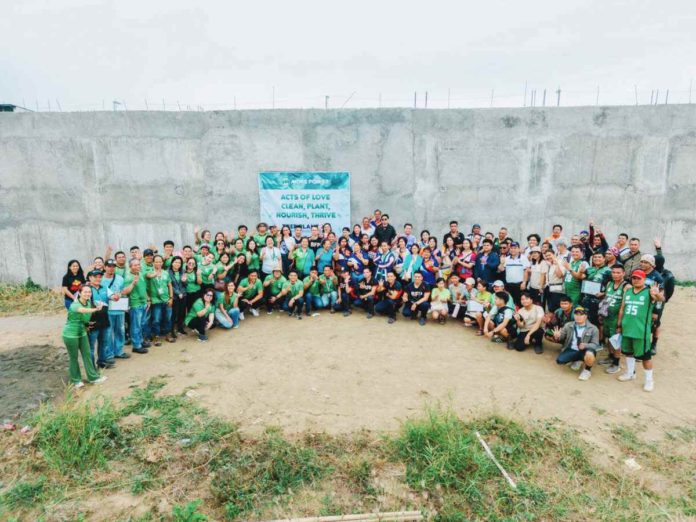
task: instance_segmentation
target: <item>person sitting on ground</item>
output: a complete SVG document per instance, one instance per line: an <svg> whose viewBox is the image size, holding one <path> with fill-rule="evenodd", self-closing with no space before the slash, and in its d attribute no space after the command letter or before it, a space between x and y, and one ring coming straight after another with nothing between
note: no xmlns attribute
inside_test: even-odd
<svg viewBox="0 0 696 522"><path fill-rule="evenodd" d="M544 315L544 312L541 306L534 304L533 298L529 292L523 291L520 296L522 306L514 316L517 323L518 331L518 335L514 343L515 350L520 351L524 351L528 346L532 346L536 354L543 354L542 340L544 331L542 327Z"/></svg>
<svg viewBox="0 0 696 522"><path fill-rule="evenodd" d="M279 264L272 269L272 273L266 276L263 282L264 292L264 297L267 307L267 314L270 315L275 307L281 307L283 300L280 295L288 280L282 275L282 270Z"/></svg>
<svg viewBox="0 0 696 522"><path fill-rule="evenodd" d="M448 313L448 304L451 300L451 294L449 290L446 286L444 278L438 278L436 281L436 286L432 289L430 294L431 304L432 318L438 321L439 324L445 324Z"/></svg>
<svg viewBox="0 0 696 522"><path fill-rule="evenodd" d="M363 269L363 279L354 284L354 294L358 297L353 301L354 306L360 307L365 309L367 314L366 317L370 320L374 315L375 296L377 287L377 283L372 276L372 271L368 268Z"/></svg>
<svg viewBox="0 0 696 522"><path fill-rule="evenodd" d="M396 280L396 275L392 272L387 272L386 277L386 281L380 281L376 290L379 300L375 305L375 309L376 313L387 315L389 324L393 324L396 320L396 315L401 305L401 297L403 293L402 287L400 282Z"/></svg>
<svg viewBox="0 0 696 522"><path fill-rule="evenodd" d="M354 298L352 294L352 275L349 271L344 271L340 274L337 291L337 299L334 308L336 310L341 310L344 317L352 314L351 307L352 301Z"/></svg>
<svg viewBox="0 0 696 522"><path fill-rule="evenodd" d="M302 310L304 303L304 285L303 281L299 279L297 271L291 270L288 276L288 280L285 285L279 296L283 300L282 309L286 311L291 318L294 314L300 321L302 318Z"/></svg>
<svg viewBox="0 0 696 522"><path fill-rule="evenodd" d="M406 287L402 297L404 303L402 313L403 317L409 317L413 320L418 319L421 326L425 326L427 314L430 308L429 297L430 299L430 288L423 280L423 275L417 271L413 276L413 282L409 283ZM417 318L420 313L420 319Z"/></svg>
<svg viewBox="0 0 696 522"><path fill-rule="evenodd" d="M335 309L338 299L338 279L334 273L334 271L331 266L323 266L323 273L319 276L320 292L321 303L323 308L328 308L331 314L335 313Z"/></svg>
<svg viewBox="0 0 696 522"><path fill-rule="evenodd" d="M185 322L186 326L197 332L199 341L204 342L208 340L207 332L213 325L215 315L214 297L214 293L213 289L208 289L203 292L203 297L196 300L191 309L188 313Z"/></svg>
<svg viewBox="0 0 696 522"><path fill-rule="evenodd" d="M590 323L587 319L586 310L580 306L575 308L573 315L575 320L566 324L562 329L558 327L554 327L554 339L562 344L563 348L556 360L557 364L562 365L570 363L570 368L575 371L579 370L584 363L584 367L578 378L583 381L587 381L591 376L591 371L596 359L596 353L601 347L599 340L599 332L596 326Z"/></svg>
<svg viewBox="0 0 696 522"><path fill-rule="evenodd" d="M552 342L557 343L554 337L554 329L558 328L562 329L565 325L573 320L573 306L572 301L567 295L561 295L559 302L559 308L552 312L550 311L545 314L544 322L545 334L545 340Z"/></svg>
<svg viewBox="0 0 696 522"><path fill-rule="evenodd" d="M510 296L507 292L499 291L494 294L494 304L490 311L486 317L483 328L483 334L494 342L505 342L509 344L510 340L514 338L516 334L516 322L513 317L515 311L513 307L507 306L510 300Z"/></svg>
<svg viewBox="0 0 696 522"><path fill-rule="evenodd" d="M239 324L239 316L240 312L238 306L239 297L235 290L236 290L235 282L231 281L226 284L225 291L218 295L216 304L215 317L217 324L226 329L237 329Z"/></svg>
<svg viewBox="0 0 696 522"><path fill-rule="evenodd" d="M476 281L476 286L472 295L467 304L467 311L465 317L465 325L470 326L476 325L479 328L476 335L483 336L483 330L485 315L492 305L492 294L487 290L487 286L484 280L480 279Z"/></svg>

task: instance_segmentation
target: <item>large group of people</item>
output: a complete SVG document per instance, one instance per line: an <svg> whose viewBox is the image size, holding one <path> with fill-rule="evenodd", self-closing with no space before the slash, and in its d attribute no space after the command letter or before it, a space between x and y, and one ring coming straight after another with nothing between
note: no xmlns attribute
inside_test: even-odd
<svg viewBox="0 0 696 522"><path fill-rule="evenodd" d="M653 368L664 305L674 292L674 277L666 268L659 240L654 241L655 254L642 252L640 239L621 233L612 244L598 226L590 222L588 228L567 238L560 223L545 238L534 232L523 238L511 238L504 227L496 232L484 232L477 223L465 234L454 220L440 241L426 229L416 236L409 222L398 233L386 215L378 210L351 228L334 231L329 224L311 227L307 236L302 226L278 226L259 223L252 232L243 224L231 233L194 229L191 244L178 246L168 239L160 248L132 246L127 252L108 247L104 257L95 257L84 270L78 260L69 261L62 285L68 315L63 335L70 359L70 382L77 387L84 386L78 360L81 356L88 384L106 380L101 370L115 367L117 360L131 357L125 347L135 354L146 354L151 347L176 342L180 336L193 334L205 342L211 329L239 329L241 322L262 314L284 313L299 320L317 315L322 310L347 316L358 311L368 319L382 316L392 325L399 316L422 325L455 321L509 350L543 352L544 341L561 345L556 361L580 372L579 380L588 381L596 364L605 364L607 374L619 373L619 382L636 379L636 361L642 361L645 392L654 389ZM606 348L607 358L598 361L597 352Z"/></svg>

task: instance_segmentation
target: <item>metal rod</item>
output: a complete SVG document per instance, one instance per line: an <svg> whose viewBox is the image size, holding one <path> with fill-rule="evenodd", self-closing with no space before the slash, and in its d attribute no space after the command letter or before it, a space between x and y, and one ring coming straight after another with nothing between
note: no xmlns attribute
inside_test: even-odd
<svg viewBox="0 0 696 522"><path fill-rule="evenodd" d="M523 106L526 107L527 93L527 81L525 81L524 91L524 95Z"/></svg>
<svg viewBox="0 0 696 522"><path fill-rule="evenodd" d="M596 95L596 105L600 104L599 103L599 98L600 88L601 87L597 86Z"/></svg>
<svg viewBox="0 0 696 522"><path fill-rule="evenodd" d="M545 107L546 95L546 87L543 91L542 106Z"/></svg>
<svg viewBox="0 0 696 522"><path fill-rule="evenodd" d="M428 91L426 91L425 94L425 101L424 108L426 108L427 110L428 102Z"/></svg>
<svg viewBox="0 0 696 522"><path fill-rule="evenodd" d="M414 110L417 106L417 91L414 91Z"/></svg>
<svg viewBox="0 0 696 522"><path fill-rule="evenodd" d="M634 84L635 100L635 104L637 107L638 103L638 92L637 85Z"/></svg>
<svg viewBox="0 0 696 522"><path fill-rule="evenodd" d="M559 86L556 92L557 94L557 106L560 106L561 90L560 86Z"/></svg>
<svg viewBox="0 0 696 522"><path fill-rule="evenodd" d="M669 90L670 89L667 89L665 99L665 104L668 104Z"/></svg>
<svg viewBox="0 0 696 522"><path fill-rule="evenodd" d="M449 110L450 106L451 92L451 88L448 88L447 103L447 107Z"/></svg>

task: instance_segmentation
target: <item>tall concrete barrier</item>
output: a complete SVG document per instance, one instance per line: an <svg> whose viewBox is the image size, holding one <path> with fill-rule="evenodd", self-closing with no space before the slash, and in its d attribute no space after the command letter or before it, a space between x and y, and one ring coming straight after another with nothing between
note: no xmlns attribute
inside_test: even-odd
<svg viewBox="0 0 696 522"><path fill-rule="evenodd" d="M642 239L644 251L652 251L652 239L662 237L668 265L680 279L696 279L696 105L672 106L449 110L294 110L177 112L0 113L0 280L21 281L29 277L40 284L57 285L69 259L75 257L85 262L111 244L116 249L173 239L178 245L192 241L194 224L227 231L241 223L254 227L259 215L257 172L265 170L338 170L351 172L353 222L377 208L389 213L397 229L409 220L417 231L427 228L440 237L453 217L467 227L476 222L492 232L504 224L516 238L532 231L547 234L554 223L562 223L568 233L586 228L589 218L599 224L611 240L623 230Z"/></svg>

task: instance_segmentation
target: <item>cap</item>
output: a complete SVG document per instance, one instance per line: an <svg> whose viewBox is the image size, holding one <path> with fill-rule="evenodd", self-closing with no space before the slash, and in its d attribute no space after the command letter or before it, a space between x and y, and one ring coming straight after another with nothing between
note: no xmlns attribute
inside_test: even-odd
<svg viewBox="0 0 696 522"><path fill-rule="evenodd" d="M96 269L94 269L87 273L88 277L91 277L102 276L104 272L102 270Z"/></svg>
<svg viewBox="0 0 696 522"><path fill-rule="evenodd" d="M148 248L143 251L143 256L150 256L154 255L154 251L153 250Z"/></svg>
<svg viewBox="0 0 696 522"><path fill-rule="evenodd" d="M655 257L651 254L643 254L640 259L640 261L644 261L648 262L651 266L655 267L656 263L655 261Z"/></svg>
<svg viewBox="0 0 696 522"><path fill-rule="evenodd" d="M530 253L537 252L541 253L541 248L537 246L530 248Z"/></svg>
<svg viewBox="0 0 696 522"><path fill-rule="evenodd" d="M206 243L202 243L204 244L200 245L200 249L206 248L206 249L210 250L210 246Z"/></svg>
<svg viewBox="0 0 696 522"><path fill-rule="evenodd" d="M481 225L479 224L475 224L472 226L472 230L474 228L481 228Z"/></svg>
<svg viewBox="0 0 696 522"><path fill-rule="evenodd" d="M476 282L474 278L470 277L467 277L465 281L466 284L474 285Z"/></svg>
<svg viewBox="0 0 696 522"><path fill-rule="evenodd" d="M586 315L586 310L584 307L580 306L579 306L574 309L574 314L581 314Z"/></svg>
<svg viewBox="0 0 696 522"><path fill-rule="evenodd" d="M494 287L499 286L504 286L504 283L500 280L495 280L492 286Z"/></svg>
<svg viewBox="0 0 696 522"><path fill-rule="evenodd" d="M589 232L586 230L581 230L583 231L580 231L579 235L584 236L582 235L587 236L589 235Z"/></svg>
<svg viewBox="0 0 696 522"><path fill-rule="evenodd" d="M513 247L518 247L521 245L518 242L514 241L510 243L510 246Z"/></svg>
<svg viewBox="0 0 696 522"><path fill-rule="evenodd" d="M109 259L104 262L105 266L116 266L115 260L113 259Z"/></svg>
<svg viewBox="0 0 696 522"><path fill-rule="evenodd" d="M643 270L637 269L638 270L634 270L631 274L631 278L635 278L646 279L646 274Z"/></svg>
<svg viewBox="0 0 696 522"><path fill-rule="evenodd" d="M271 271L276 272L282 272L282 269L280 267L276 267Z"/></svg>
<svg viewBox="0 0 696 522"><path fill-rule="evenodd" d="M607 252L612 254L613 255L618 258L620 254L620 253L619 249L615 247L612 247L608 249Z"/></svg>

